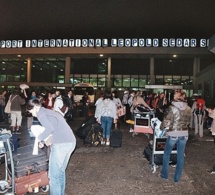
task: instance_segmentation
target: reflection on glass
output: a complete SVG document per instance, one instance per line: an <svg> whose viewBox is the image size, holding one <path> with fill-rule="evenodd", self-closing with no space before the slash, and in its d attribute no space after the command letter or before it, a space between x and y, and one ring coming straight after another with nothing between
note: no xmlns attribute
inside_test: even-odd
<svg viewBox="0 0 215 195"><path fill-rule="evenodd" d="M123 78L123 87L130 87L130 75L124 75Z"/></svg>

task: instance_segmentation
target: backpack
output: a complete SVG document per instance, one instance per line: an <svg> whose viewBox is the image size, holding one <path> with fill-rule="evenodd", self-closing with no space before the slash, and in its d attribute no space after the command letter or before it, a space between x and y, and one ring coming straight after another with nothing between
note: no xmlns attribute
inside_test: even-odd
<svg viewBox="0 0 215 195"><path fill-rule="evenodd" d="M102 128L100 124L96 123L95 123L93 124L92 124L91 128L87 136L84 140L84 144L86 145L97 146L99 145L102 138Z"/></svg>

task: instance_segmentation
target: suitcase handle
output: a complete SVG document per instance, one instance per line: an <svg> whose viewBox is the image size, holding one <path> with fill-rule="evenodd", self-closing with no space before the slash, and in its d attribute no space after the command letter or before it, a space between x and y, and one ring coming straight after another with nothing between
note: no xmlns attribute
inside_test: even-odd
<svg viewBox="0 0 215 195"><path fill-rule="evenodd" d="M40 171L38 167L39 167L39 164L35 162L36 163L33 163L28 166L27 167L27 175L29 175L35 173L39 173Z"/></svg>

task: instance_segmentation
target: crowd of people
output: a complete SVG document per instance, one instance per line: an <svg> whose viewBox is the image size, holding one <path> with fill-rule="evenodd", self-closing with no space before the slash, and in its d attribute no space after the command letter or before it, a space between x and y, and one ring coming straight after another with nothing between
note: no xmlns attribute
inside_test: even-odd
<svg viewBox="0 0 215 195"><path fill-rule="evenodd" d="M125 90L121 96L115 89L114 91L101 91L94 105L95 110L94 115L98 123L100 123L103 129L102 134L101 145L110 146L110 141L111 131L114 123L116 129L118 122L125 122L129 120L134 120L134 111L137 106L141 105L149 110L154 110L155 115L161 122L161 129L165 129L167 138L164 151L162 168L160 176L163 179L168 179L169 163L170 155L175 145L177 145L177 164L174 176L174 181L179 182L181 177L184 164L184 153L189 134L189 130L195 128L195 135L201 138L204 136L203 130L206 119L211 119L211 124L209 127L215 143L215 121L212 120L215 118L215 108L207 108L204 99L199 95L193 94L192 104L187 101L186 93L182 90L175 90L172 94L172 99L166 96L165 91L158 94L150 93L146 93L139 90ZM65 91L57 90L53 91L38 92L34 90L24 89L15 89L10 93L6 90L2 90L0 97L0 122L3 123L7 120L9 115L4 112L7 101L11 101L11 111L10 115L11 123L11 130L13 133L21 131L23 113L27 118L27 127L29 132L33 121L33 117L37 117L38 121L47 129L38 139L42 141L49 135L55 136L53 142L54 149L50 156L50 160L57 158L58 153L62 150L59 148L63 145L66 149L62 161L67 165L70 156L74 149L76 141L75 137L68 124L68 120L73 120L76 105L78 104L74 101L72 90ZM52 178L52 190L62 191L65 187L65 181L60 181L56 180L56 175L65 177L65 172L66 166L63 167L64 173L52 171L60 168L60 164L51 163L50 172L50 178ZM86 91L82 98L83 112L83 117L86 118L92 114L89 110L90 100ZM56 120L63 126L65 126L65 131L68 137L63 137L59 135L59 123L57 126ZM124 115L119 115L118 110L124 107ZM129 132L134 132L134 125L130 124ZM62 184L63 188L59 187L58 181ZM215 170L210 171L210 173L215 173Z"/></svg>

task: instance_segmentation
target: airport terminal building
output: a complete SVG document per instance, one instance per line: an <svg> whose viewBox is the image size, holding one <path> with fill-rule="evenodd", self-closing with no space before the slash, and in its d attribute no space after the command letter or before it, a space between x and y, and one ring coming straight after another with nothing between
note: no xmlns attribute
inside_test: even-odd
<svg viewBox="0 0 215 195"><path fill-rule="evenodd" d="M72 39L18 40L1 40L0 45L0 78L1 88L7 87L8 88L16 86L22 83L26 83L32 87L50 87L73 88L74 85L80 82L84 82L91 83L95 89L109 89L122 91L127 88L136 90L138 89L147 90L146 86L151 85L157 85L174 86L180 85L186 90L188 97L195 93L200 93L207 100L212 102L215 97L215 56L208 48L209 40L205 39L196 40L198 39L165 38L160 40L156 38L138 38L114 39Z"/></svg>

